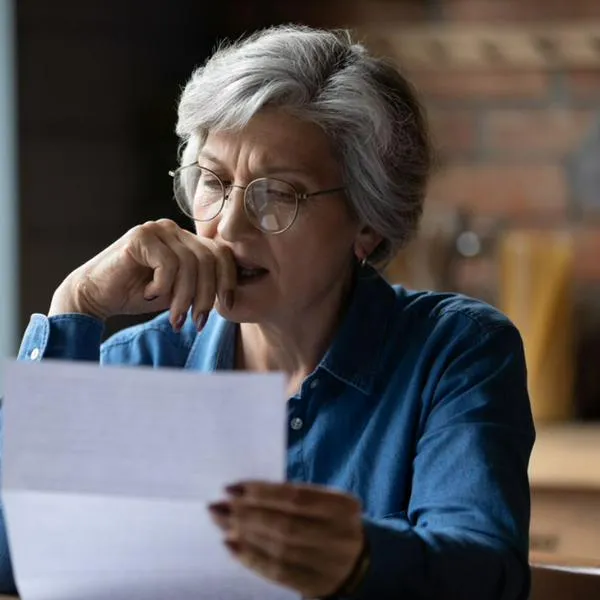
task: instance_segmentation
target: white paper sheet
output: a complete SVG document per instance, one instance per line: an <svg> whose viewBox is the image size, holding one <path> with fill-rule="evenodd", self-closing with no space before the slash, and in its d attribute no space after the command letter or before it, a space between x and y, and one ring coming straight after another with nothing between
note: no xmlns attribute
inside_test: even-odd
<svg viewBox="0 0 600 600"><path fill-rule="evenodd" d="M4 429L2 494L14 569L22 600L288 600L299 596L255 575L233 560L222 545L222 535L208 517L206 503L223 498L223 485L247 478L282 481L285 473L286 402L283 375L214 374L204 375L183 370L104 367L79 363L45 361L40 363L10 362L5 365Z"/></svg>

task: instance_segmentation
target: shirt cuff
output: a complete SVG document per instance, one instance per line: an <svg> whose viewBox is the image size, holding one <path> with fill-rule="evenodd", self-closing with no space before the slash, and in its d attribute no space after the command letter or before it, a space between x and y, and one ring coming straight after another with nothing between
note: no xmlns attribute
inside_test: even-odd
<svg viewBox="0 0 600 600"><path fill-rule="evenodd" d="M43 359L58 359L99 361L101 340L104 329L103 322L87 315L79 314L66 314L49 317L37 313L32 315L22 340L18 355L18 360L28 360L39 361Z"/></svg>
<svg viewBox="0 0 600 600"><path fill-rule="evenodd" d="M398 597L398 572L406 562L410 562L409 557L419 552L417 548L411 547L411 543L407 534L411 532L411 527L405 518L381 519L374 519L363 516L363 525L370 552L368 568L356 590L351 596L341 597L345 600L368 600L375 598L386 600Z"/></svg>

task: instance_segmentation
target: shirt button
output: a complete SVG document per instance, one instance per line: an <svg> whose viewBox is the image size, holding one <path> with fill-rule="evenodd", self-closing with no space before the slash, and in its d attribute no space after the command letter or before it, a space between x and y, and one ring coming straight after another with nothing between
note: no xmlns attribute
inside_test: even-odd
<svg viewBox="0 0 600 600"><path fill-rule="evenodd" d="M311 381L310 386L311 389L315 389L319 384L319 379L316 378Z"/></svg>
<svg viewBox="0 0 600 600"><path fill-rule="evenodd" d="M37 347L33 349L30 354L30 359L35 361L40 355L40 351Z"/></svg>
<svg viewBox="0 0 600 600"><path fill-rule="evenodd" d="M303 420L300 418L296 417L291 420L290 425L293 430L300 430L303 426Z"/></svg>

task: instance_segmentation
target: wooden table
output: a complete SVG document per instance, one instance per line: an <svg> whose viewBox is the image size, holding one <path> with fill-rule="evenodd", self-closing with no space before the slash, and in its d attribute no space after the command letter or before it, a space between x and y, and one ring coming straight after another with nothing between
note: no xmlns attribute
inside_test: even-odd
<svg viewBox="0 0 600 600"><path fill-rule="evenodd" d="M571 557L559 556L551 554L531 552L530 559L532 567L532 588L529 600L576 600L600 598L600 560L594 560Z"/></svg>
<svg viewBox="0 0 600 600"><path fill-rule="evenodd" d="M555 570L567 571L575 573L578 572L585 574L597 574L600 581L600 560L558 555L551 553L538 552L532 551L530 554L530 563L533 568L543 568Z"/></svg>

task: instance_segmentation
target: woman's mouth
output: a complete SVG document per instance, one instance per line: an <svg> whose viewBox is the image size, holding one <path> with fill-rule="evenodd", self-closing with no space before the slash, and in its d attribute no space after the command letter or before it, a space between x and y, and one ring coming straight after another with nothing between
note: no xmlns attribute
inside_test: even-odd
<svg viewBox="0 0 600 600"><path fill-rule="evenodd" d="M268 274L268 270L261 267L252 267L242 266L237 263L237 281L238 285L244 285L257 282L263 278Z"/></svg>

